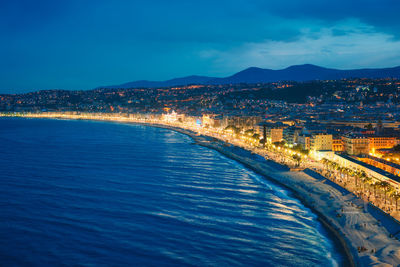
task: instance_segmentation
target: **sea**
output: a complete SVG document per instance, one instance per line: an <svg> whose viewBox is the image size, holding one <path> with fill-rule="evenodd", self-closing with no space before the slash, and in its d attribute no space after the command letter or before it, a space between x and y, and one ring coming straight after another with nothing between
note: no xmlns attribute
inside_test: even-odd
<svg viewBox="0 0 400 267"><path fill-rule="evenodd" d="M171 130L140 125L93 121L79 121L17 118L0 118L0 266L276 266L346 266L344 253L331 234L320 223L317 216L284 188L211 149L197 145L190 137Z"/></svg>

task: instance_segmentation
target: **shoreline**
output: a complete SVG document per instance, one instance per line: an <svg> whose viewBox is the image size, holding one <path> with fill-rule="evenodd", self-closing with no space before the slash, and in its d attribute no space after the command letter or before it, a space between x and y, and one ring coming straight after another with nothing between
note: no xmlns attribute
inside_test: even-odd
<svg viewBox="0 0 400 267"><path fill-rule="evenodd" d="M194 140L197 144L214 150L229 158L234 160L257 173L287 189L306 207L316 214L318 220L334 238L334 242L341 245L347 265L354 266L400 266L400 241L389 236L389 232L367 209L361 210L356 197L347 195L328 183L325 183L326 179L317 178L303 171L295 172L280 170L269 160L260 161L253 158L250 151L232 144L228 145L223 141L209 136L199 135L193 131L175 126L150 122L121 121L109 119L110 120L83 119L67 118L68 120L79 120L111 122L140 125L167 129L187 135ZM234 148L239 148L249 154L244 155ZM66 118L46 117L48 119L66 119ZM366 247L366 251L359 251L359 247Z"/></svg>
<svg viewBox="0 0 400 267"><path fill-rule="evenodd" d="M341 250L343 251L345 255L343 255L348 262L346 263L350 266L357 266L354 260L353 254L347 243L343 237L343 234L339 232L339 230L334 228L330 223L327 217L322 213L318 211L308 204L306 201L297 191L278 180L277 180L263 172L261 172L256 168L246 162L244 162L237 158L233 157L229 154L206 143L201 141L194 133L187 130L182 129L164 125L151 125L144 123L138 123L138 125L142 125L152 127L167 129L186 135L192 138L198 145L203 146L216 151L220 153L226 157L234 160L243 165L244 167L249 169L260 175L284 188L292 193L304 206L308 208L317 215L317 220L321 223L332 236L336 240L332 240L341 246Z"/></svg>
<svg viewBox="0 0 400 267"><path fill-rule="evenodd" d="M223 150L211 145L212 143L208 141L200 139L201 137L211 139L211 137L205 136L199 136L194 132L190 130L185 129L167 125L152 123L131 122L127 122L128 124L139 125L158 128L165 129L177 132L185 135L189 137L194 140L196 144L207 148L212 149L217 152L230 159L234 160L242 165L260 175L266 179L272 182L277 184L292 193L294 197L298 199L304 206L308 208L316 215L317 215L317 219L328 232L333 242L340 246L340 250L344 253L343 257L344 257L345 266L359 266L355 262L354 256L353 254L357 251L352 251L348 244L349 241L346 241L342 233L330 223L328 218L322 213L317 210L311 205L310 205L302 195L293 188L272 177L272 176L256 168L252 165L244 161L239 158L234 156L234 154L227 153ZM215 142L223 143L223 141L219 140ZM234 145L231 146L235 147Z"/></svg>
<svg viewBox="0 0 400 267"><path fill-rule="evenodd" d="M319 202L319 198L312 194L312 185L315 183L321 183L317 179L303 172L297 172L307 177L309 181L308 186L304 184L296 184L296 177L291 177L294 172L290 176L290 171L287 172L276 169L267 162L262 163L250 158L239 155L227 147L223 146L223 140L211 141L211 137L197 135L192 131L167 125L143 123L132 123L134 124L167 129L175 131L186 135L192 138L197 144L214 150L229 158L238 162L251 170L276 183L288 190L306 207L316 214L318 219L335 240L333 241L340 245L345 255L346 264L350 266L395 266L400 263L400 250L395 254L396 246L400 249L400 241L389 238L389 234L385 228L370 214L364 210L365 217L369 217L368 220L370 224L375 221L376 228L380 233L375 234L381 237L380 241L371 243L380 243L369 249L375 249L380 255L364 252L359 253L357 249L357 243L364 237L354 238L361 233L351 233L358 231L363 232L363 229L356 229L340 225L329 212L325 212L330 205L326 203ZM352 200L342 201L331 200L337 204L349 204ZM331 191L336 191L336 189L326 184L323 184ZM344 213L343 217L347 217L351 220L351 212L349 216ZM390 248L391 243L397 243L394 248ZM279 173L285 173L285 177L279 177ZM319 208L315 205L317 203L321 204ZM388 247L391 251L386 255ZM241 148L250 153L247 149ZM326 193L326 188L323 193Z"/></svg>

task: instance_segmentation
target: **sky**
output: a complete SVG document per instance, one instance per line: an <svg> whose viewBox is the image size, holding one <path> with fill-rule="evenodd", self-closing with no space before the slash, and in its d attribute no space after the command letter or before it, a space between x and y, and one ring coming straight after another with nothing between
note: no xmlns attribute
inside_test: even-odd
<svg viewBox="0 0 400 267"><path fill-rule="evenodd" d="M203 75L217 77L225 77L249 67L280 69L299 64L314 64L326 67L342 69L392 67L400 65L400 1L395 0L195 0L47 0L0 0L0 93L16 93L48 89L82 90L139 80L151 80L158 81L190 75Z"/></svg>

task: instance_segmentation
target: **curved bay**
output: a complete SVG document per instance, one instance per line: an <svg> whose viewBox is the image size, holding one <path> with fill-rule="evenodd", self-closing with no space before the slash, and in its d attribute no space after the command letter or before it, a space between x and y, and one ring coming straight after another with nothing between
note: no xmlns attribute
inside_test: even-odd
<svg viewBox="0 0 400 267"><path fill-rule="evenodd" d="M343 259L314 214L288 192L232 160L225 158L215 151L192 144L192 140L187 136L168 130L143 126L96 122L16 119L0 119L0 208L0 261L6 265L111 265L115 266L150 265L293 266L333 266L342 263Z"/></svg>

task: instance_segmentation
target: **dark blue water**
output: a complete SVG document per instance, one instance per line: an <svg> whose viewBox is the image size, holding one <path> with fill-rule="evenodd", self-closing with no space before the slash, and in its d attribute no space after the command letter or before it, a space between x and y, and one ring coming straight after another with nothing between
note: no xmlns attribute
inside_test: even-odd
<svg viewBox="0 0 400 267"><path fill-rule="evenodd" d="M235 162L210 149L194 145L190 137L168 130L150 127L98 122L15 119L0 119L0 265L11 266L29 265L138 266L180 265L212 266L334 266L342 261L337 249L313 214L289 193Z"/></svg>

